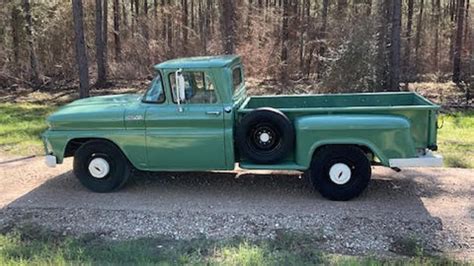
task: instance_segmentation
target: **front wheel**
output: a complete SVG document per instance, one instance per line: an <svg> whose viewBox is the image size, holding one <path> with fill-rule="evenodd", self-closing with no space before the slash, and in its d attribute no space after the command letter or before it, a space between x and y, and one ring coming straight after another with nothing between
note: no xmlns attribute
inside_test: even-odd
<svg viewBox="0 0 474 266"><path fill-rule="evenodd" d="M106 141L94 140L85 143L75 152L73 166L73 171L75 175L86 188L95 192L109 192L120 189L127 181L131 173L131 168L127 159L119 149L113 144Z"/></svg>
<svg viewBox="0 0 474 266"><path fill-rule="evenodd" d="M321 148L315 155L311 164L309 175L310 181L313 187L320 192L322 196L331 200L344 201L354 198L361 194L367 188L371 175L371 165L366 155L360 148L353 146L336 145Z"/></svg>

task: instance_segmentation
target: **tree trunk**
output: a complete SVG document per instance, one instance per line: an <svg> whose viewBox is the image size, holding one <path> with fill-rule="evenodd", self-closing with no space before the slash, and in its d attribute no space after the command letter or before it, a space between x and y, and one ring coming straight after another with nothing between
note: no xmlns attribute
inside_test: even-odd
<svg viewBox="0 0 474 266"><path fill-rule="evenodd" d="M153 23L154 39L159 39L160 34L158 24L159 26L158 15L158 0L154 0L153 3Z"/></svg>
<svg viewBox="0 0 474 266"><path fill-rule="evenodd" d="M147 15L148 15L148 11L149 9L148 4L148 0L144 0L143 2L143 6L144 14Z"/></svg>
<svg viewBox="0 0 474 266"><path fill-rule="evenodd" d="M188 40L188 26L189 28L188 21L188 1L186 0L182 0L183 7L182 5L183 11L182 16L182 20L183 30L182 28L183 38L182 46L185 56L187 53L188 44L187 46Z"/></svg>
<svg viewBox="0 0 474 266"><path fill-rule="evenodd" d="M134 0L130 0L130 11L131 25L131 29L132 35L133 37L133 33L135 30L136 18L134 14Z"/></svg>
<svg viewBox="0 0 474 266"><path fill-rule="evenodd" d="M466 0L465 15L465 20L464 18L465 23L464 30L465 28L464 37L464 42L466 47L468 45L467 40L468 36L469 38L470 28L470 20L469 15L470 9L469 11L470 5L470 1L468 0Z"/></svg>
<svg viewBox="0 0 474 266"><path fill-rule="evenodd" d="M20 50L20 32L21 24L20 15L20 11L16 5L12 5L11 16L11 28L12 40L13 56L13 60L15 64L15 67L18 67Z"/></svg>
<svg viewBox="0 0 474 266"><path fill-rule="evenodd" d="M28 44L30 61L31 81L34 86L38 86L39 82L38 61L36 52L35 47L33 32L33 24L31 12L30 1L28 0L23 0L23 7L25 16L26 26L26 32Z"/></svg>
<svg viewBox="0 0 474 266"><path fill-rule="evenodd" d="M463 32L464 20L463 22L464 16L464 4L465 4L464 0L458 0L457 15L457 20L456 33L454 49L453 54L453 70L452 81L458 84L461 80L461 58L462 48Z"/></svg>
<svg viewBox="0 0 474 266"><path fill-rule="evenodd" d="M404 61L404 69L405 81L407 84L406 86L408 87L408 82L412 80L412 74L411 72L412 70L410 66L411 62L411 42L412 34L413 14L414 0L408 0L408 12L406 30L406 43Z"/></svg>
<svg viewBox="0 0 474 266"><path fill-rule="evenodd" d="M457 8L456 9L457 1L458 0L450 0L450 19L452 22L455 21L456 14Z"/></svg>
<svg viewBox="0 0 474 266"><path fill-rule="evenodd" d="M148 4L148 0L144 0L143 11L144 15L144 19L142 22L143 33L145 40L147 40L148 42L149 37L148 20L148 9L149 11Z"/></svg>
<svg viewBox="0 0 474 266"><path fill-rule="evenodd" d="M234 5L233 1L219 1L221 5L221 30L223 38L222 43L223 49L225 54L233 54L235 51L235 27L234 29L235 21L235 14Z"/></svg>
<svg viewBox="0 0 474 266"><path fill-rule="evenodd" d="M103 0L103 34L104 50L105 66L107 69L108 65L107 63L108 61L108 0Z"/></svg>
<svg viewBox="0 0 474 266"><path fill-rule="evenodd" d="M325 67L323 62L320 60L322 59L324 60L326 49L327 28L328 20L328 16L329 0L323 0L322 17L322 24L319 36L319 40L320 45L318 54L317 69L318 79L322 76Z"/></svg>
<svg viewBox="0 0 474 266"><path fill-rule="evenodd" d="M114 0L113 6L114 20L113 18L114 26L114 34L115 54L115 60L117 61L121 61L121 47L120 26L120 4L119 0Z"/></svg>
<svg viewBox="0 0 474 266"><path fill-rule="evenodd" d="M280 60L282 65L281 74L280 72L281 76L280 75L281 80L285 80L285 74L287 70L288 51L289 33L289 12L290 6L289 1L292 1L290 0L283 0L283 12L282 17L281 44L281 55Z"/></svg>
<svg viewBox="0 0 474 266"><path fill-rule="evenodd" d="M170 57L174 57L173 42L173 37L172 20L173 18L171 13L169 9L170 9L171 4L171 0L168 0L167 3L168 12L167 15L167 42L169 51L169 55Z"/></svg>
<svg viewBox="0 0 474 266"><path fill-rule="evenodd" d="M387 30L389 22L388 16L389 12L390 4L393 0L384 0L379 2L378 7L379 11L378 20L377 49L376 70L376 90L381 91L385 91L387 84L387 67L388 69L387 60Z"/></svg>
<svg viewBox="0 0 474 266"><path fill-rule="evenodd" d="M308 33L309 19L309 14L311 6L310 0L303 0L303 4L301 6L302 10L301 11L301 15L302 29L300 33L300 41L299 56L300 72L304 74L305 66L305 60L304 56L306 48L306 42Z"/></svg>
<svg viewBox="0 0 474 266"><path fill-rule="evenodd" d="M76 62L78 67L79 81L79 94L80 98L84 98L89 96L89 82L88 63L86 49L84 34L83 17L83 9L82 0L72 0L73 18L74 22L75 44Z"/></svg>
<svg viewBox="0 0 474 266"><path fill-rule="evenodd" d="M401 0L393 0L392 21L391 42L390 51L391 49L390 72L390 76L389 91L399 91L400 77L400 52L401 42L400 38L401 32Z"/></svg>
<svg viewBox="0 0 474 266"><path fill-rule="evenodd" d="M211 39L213 34L212 27L212 20L211 22L213 11L213 1L211 0L207 0L206 17L206 23L205 25L206 29L206 33L209 39Z"/></svg>
<svg viewBox="0 0 474 266"><path fill-rule="evenodd" d="M202 49L203 30L204 22L203 15L204 17L203 10L203 1L198 1L197 16L198 16L197 20L198 34L201 46Z"/></svg>
<svg viewBox="0 0 474 266"><path fill-rule="evenodd" d="M105 50L104 39L104 34L103 25L104 27L103 18L103 0L96 0L95 20L95 40L96 50L97 72L97 78L96 87L104 87L107 79L106 70Z"/></svg>
<svg viewBox="0 0 474 266"><path fill-rule="evenodd" d="M161 32L162 30L161 37L164 41L166 38L166 30L167 20L167 16L165 16L165 0L161 0L161 6L160 8L161 18L162 25Z"/></svg>
<svg viewBox="0 0 474 266"><path fill-rule="evenodd" d="M343 19L345 18L348 4L348 0L337 0L337 13L339 17L339 19Z"/></svg>
<svg viewBox="0 0 474 266"><path fill-rule="evenodd" d="M435 71L439 71L439 35L440 21L441 13L440 15L441 9L441 0L435 0L435 28L434 53L433 55L434 59L434 63Z"/></svg>
<svg viewBox="0 0 474 266"><path fill-rule="evenodd" d="M195 30L195 23L194 8L195 8L194 5L194 0L191 0L190 12L191 16L189 17L191 17L190 26L192 30Z"/></svg>
<svg viewBox="0 0 474 266"><path fill-rule="evenodd" d="M252 34L252 22L253 4L253 0L249 0L249 1L247 5L247 9L246 26L246 37L248 41L251 38Z"/></svg>
<svg viewBox="0 0 474 266"><path fill-rule="evenodd" d="M467 50L467 54L466 57L468 61L467 68L465 71L465 77L467 78L466 83L469 84L466 90L466 98L468 103L474 92L474 72L473 74L474 67L473 63L474 63L473 49L474 43L474 39L472 36L472 30L470 14L470 1L466 0L466 10L465 25L464 42L464 46Z"/></svg>
<svg viewBox="0 0 474 266"><path fill-rule="evenodd" d="M206 14L207 14L205 6L204 1L199 1L199 29L200 35L201 52L205 55L207 51L206 42L206 38L208 37L204 34L206 34L206 30L205 26L206 22Z"/></svg>
<svg viewBox="0 0 474 266"><path fill-rule="evenodd" d="M456 37L455 33L456 31L456 24L457 18L456 14L457 10L456 5L457 7L457 1L459 0L451 0L450 3L451 3L450 6L449 10L450 12L450 20L453 26L451 32L450 30L450 35L449 54L449 59L452 63L453 62L454 54L455 39Z"/></svg>
<svg viewBox="0 0 474 266"><path fill-rule="evenodd" d="M125 3L125 0L122 0L122 21L124 26L127 27L128 27L128 20L127 11Z"/></svg>
<svg viewBox="0 0 474 266"><path fill-rule="evenodd" d="M420 3L419 16L418 14L417 30L415 40L415 74L418 75L420 70L420 47L422 38L423 24L423 18L424 4L424 0L421 0Z"/></svg>

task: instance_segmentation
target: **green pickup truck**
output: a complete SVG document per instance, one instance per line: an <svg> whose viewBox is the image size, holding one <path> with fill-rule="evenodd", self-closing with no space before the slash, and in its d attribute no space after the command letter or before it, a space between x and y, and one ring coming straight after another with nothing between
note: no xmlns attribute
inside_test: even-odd
<svg viewBox="0 0 474 266"><path fill-rule="evenodd" d="M381 165L398 170L404 167L433 167L442 165L442 157L433 153L437 148L437 114L439 107L417 94L409 92L389 93L367 93L324 95L247 96L242 63L239 56L216 56L212 57L198 57L169 60L155 66L156 76L144 94L119 95L103 96L77 100L63 107L48 117L48 130L42 135L46 151L46 163L52 167L63 162L64 157L74 156L73 172L84 186L96 192L107 192L119 189L124 185L134 169L145 171L182 171L233 170L237 164L242 169L294 170L306 172L312 186L325 197L332 200L348 200L357 196L367 187L371 176L371 165Z"/></svg>

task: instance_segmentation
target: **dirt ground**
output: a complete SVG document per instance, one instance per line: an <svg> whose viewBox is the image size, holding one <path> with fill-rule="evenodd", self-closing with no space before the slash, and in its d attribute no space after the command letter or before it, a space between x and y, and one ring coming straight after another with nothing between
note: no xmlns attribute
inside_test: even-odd
<svg viewBox="0 0 474 266"><path fill-rule="evenodd" d="M242 171L199 173L136 173L123 190L114 193L102 194L89 192L76 180L71 171L72 159L67 159L64 164L52 169L45 166L41 157L7 163L0 163L0 230L20 224L35 224L73 236L89 233L112 239L124 239L164 235L169 235L178 239L199 237L222 238L241 236L252 238L274 237L282 230L316 235L322 250L347 254L398 256L413 241L425 251L437 254L441 253L470 261L474 261L474 170L449 168L431 169L410 169L397 173L389 169L376 167L368 190L357 199L347 202L334 202L326 200L309 188L299 172ZM12 159L0 156L0 162Z"/></svg>

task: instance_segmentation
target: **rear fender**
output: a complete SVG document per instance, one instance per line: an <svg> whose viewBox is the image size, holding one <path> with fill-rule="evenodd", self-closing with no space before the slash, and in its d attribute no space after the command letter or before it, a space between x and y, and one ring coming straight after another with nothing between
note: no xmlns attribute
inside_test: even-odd
<svg viewBox="0 0 474 266"><path fill-rule="evenodd" d="M295 119L296 141L296 163L309 168L314 152L319 148L326 145L355 145L367 147L380 161L382 165L389 166L389 159L394 158L407 158L416 156L416 150L410 132L410 122L405 118L400 116L382 115L316 115L312 116L306 116Z"/></svg>

